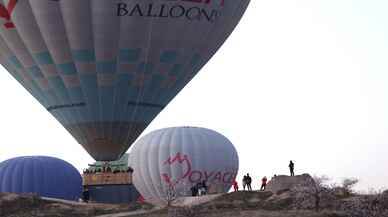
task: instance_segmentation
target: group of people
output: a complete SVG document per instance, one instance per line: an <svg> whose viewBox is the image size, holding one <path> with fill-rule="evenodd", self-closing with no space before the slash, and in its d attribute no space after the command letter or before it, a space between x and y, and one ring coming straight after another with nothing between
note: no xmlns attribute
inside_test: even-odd
<svg viewBox="0 0 388 217"><path fill-rule="evenodd" d="M249 174L248 172L246 175L245 174L242 181L243 189L244 191L246 188L246 186L248 191L252 191L251 185L252 181L252 179Z"/></svg>
<svg viewBox="0 0 388 217"><path fill-rule="evenodd" d="M252 179L249 174L248 172L246 175L244 175L242 182L243 190L245 191L246 187L248 191L252 191L251 182L252 184ZM266 188L268 181L267 177L265 175L261 180L261 185L260 190L264 191ZM291 160L288 166L290 171L290 176L294 176L294 166L295 168L293 161ZM232 185L234 189L234 191L238 191L239 189L238 183L236 180L232 180ZM276 173L274 176L275 179L276 175Z"/></svg>
<svg viewBox="0 0 388 217"><path fill-rule="evenodd" d="M127 168L127 170L112 169L111 167L107 166L108 167L97 168L93 170L85 169L83 170L83 174L88 174L105 173L132 173L133 171L134 170L130 167Z"/></svg>
<svg viewBox="0 0 388 217"><path fill-rule="evenodd" d="M203 181L198 183L193 186L192 186L190 190L191 190L192 196L199 196L206 195L208 191L208 186L207 188L206 182L204 179Z"/></svg>
<svg viewBox="0 0 388 217"><path fill-rule="evenodd" d="M242 182L243 186L243 188L244 192L245 191L246 187L248 191L252 191L251 182L252 184L252 179L249 174L244 175ZM267 183L267 177L265 176L261 179L262 183L260 190L265 190ZM232 185L233 185L234 191L238 191L239 187L238 188L238 184L236 180L233 180Z"/></svg>

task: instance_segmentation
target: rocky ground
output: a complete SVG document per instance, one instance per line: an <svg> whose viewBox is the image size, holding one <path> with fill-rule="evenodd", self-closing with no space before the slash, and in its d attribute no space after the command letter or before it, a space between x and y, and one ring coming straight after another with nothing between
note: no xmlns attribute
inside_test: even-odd
<svg viewBox="0 0 388 217"><path fill-rule="evenodd" d="M140 215L134 215L137 217L225 217L388 217L388 192L378 195L352 195L348 197L337 196L329 201L325 201L324 197L319 209L315 209L314 203L313 199L300 203L300 198L293 197L294 193L290 190L285 190L277 193L273 193L269 191L259 191L249 192L245 191L229 193L215 199L196 206L174 207L169 210L165 209L152 212Z"/></svg>
<svg viewBox="0 0 388 217"><path fill-rule="evenodd" d="M137 203L129 205L90 204L40 198L34 195L0 194L0 217L83 217L87 216L100 217L213 217L388 217L388 192L372 195L363 195L349 194L340 189L327 189L321 186L311 185L311 177L305 176L305 178L301 177L291 178L284 177L278 178L277 183L272 183L272 191L242 191L225 194L198 197L181 198L173 202L173 207L168 208L158 208L146 203L141 204ZM299 186L304 180L308 180L309 185ZM316 201L318 197L320 199L318 208Z"/></svg>
<svg viewBox="0 0 388 217"><path fill-rule="evenodd" d="M21 195L4 193L0 193L0 217L78 217L95 216L112 213L117 213L128 212L138 210L149 211L153 206L145 203L141 204L136 203L129 205L121 205L103 204L75 202L60 200L53 200L39 197L32 194L23 194Z"/></svg>

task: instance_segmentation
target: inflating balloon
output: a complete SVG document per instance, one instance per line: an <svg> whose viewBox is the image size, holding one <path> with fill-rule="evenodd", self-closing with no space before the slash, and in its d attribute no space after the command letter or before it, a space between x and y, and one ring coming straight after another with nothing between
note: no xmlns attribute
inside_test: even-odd
<svg viewBox="0 0 388 217"><path fill-rule="evenodd" d="M207 187L208 193L223 193L228 191L237 174L239 165L238 156L233 144L224 136L212 130L203 128L189 127L174 127L154 131L142 137L134 144L130 153L129 164L134 170L133 177L133 181L136 188L147 201L157 204L164 204L168 202L168 196L171 192L178 196L192 196L191 188L204 181Z"/></svg>
<svg viewBox="0 0 388 217"><path fill-rule="evenodd" d="M45 107L96 160L103 161L114 160L120 157L149 124L185 85L189 82L219 48L236 26L248 5L250 0L4 0L0 6L0 59L3 66Z"/></svg>
<svg viewBox="0 0 388 217"><path fill-rule="evenodd" d="M35 193L40 196L72 200L77 200L81 197L82 187L82 179L80 173L70 164L60 159L46 156L23 156L9 159L0 163L0 192L25 193Z"/></svg>

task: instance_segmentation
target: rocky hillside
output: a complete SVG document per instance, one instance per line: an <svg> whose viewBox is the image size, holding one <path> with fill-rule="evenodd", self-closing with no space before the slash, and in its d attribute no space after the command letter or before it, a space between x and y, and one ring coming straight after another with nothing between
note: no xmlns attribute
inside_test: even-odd
<svg viewBox="0 0 388 217"><path fill-rule="evenodd" d="M363 195L345 194L343 189L325 187L316 183L308 174L292 177L280 176L272 180L266 191L242 191L219 195L213 195L198 197L181 198L175 201L173 206L168 208L158 208L148 204L117 205L101 204L89 204L57 200L49 200L30 195L0 194L0 217L31 217L35 216L44 217L76 217L80 216L117 217L231 217L388 217L388 192L375 195Z"/></svg>
<svg viewBox="0 0 388 217"><path fill-rule="evenodd" d="M159 216L172 217L388 217L388 191L375 195L356 195L346 189L339 187L329 187L325 185L319 180L314 180L309 174L305 174L298 176L278 176L272 179L269 183L266 191L244 191L234 192L216 197L211 200L202 199L203 203L190 205L186 202L184 206L180 206L179 203L169 209L158 210L158 211L140 215L135 215L141 217L155 217Z"/></svg>
<svg viewBox="0 0 388 217"><path fill-rule="evenodd" d="M313 196L302 203L299 197L298 199L292 190L279 191L277 194L267 191L257 191L249 192L245 191L229 193L208 202L196 206L174 207L140 215L136 215L136 217L228 217L388 217L388 192L380 195L363 195L365 196L356 195L346 198L342 198L342 196L335 196L329 201L323 200L319 210L315 209Z"/></svg>

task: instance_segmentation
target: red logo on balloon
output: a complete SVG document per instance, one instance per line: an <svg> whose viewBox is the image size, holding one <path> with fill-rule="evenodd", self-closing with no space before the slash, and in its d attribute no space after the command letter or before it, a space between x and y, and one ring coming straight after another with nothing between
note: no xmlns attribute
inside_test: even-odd
<svg viewBox="0 0 388 217"><path fill-rule="evenodd" d="M172 165L176 163L181 164L183 164L183 166L186 166L186 170L181 177L177 178L176 180L172 180L171 176L166 173L162 173L162 176L165 182L169 184L170 186L174 186L184 179L188 176L190 175L192 169L191 167L191 163L187 155L184 155L179 152L175 155L176 156L170 157L162 164L165 165Z"/></svg>
<svg viewBox="0 0 388 217"><path fill-rule="evenodd" d="M229 171L218 171L196 170L192 168L192 163L188 155L179 152L174 155L169 157L163 164L168 166L175 165L181 165L185 170L182 175L174 180L168 173L162 173L161 175L165 183L172 187L176 186L180 182L187 178L187 181L191 183L196 183L200 182L204 180L208 182L215 183L219 183L230 184L235 178L237 174L237 169L233 169Z"/></svg>
<svg viewBox="0 0 388 217"><path fill-rule="evenodd" d="M0 17L5 18L7 22L4 25L7 29L16 27L15 26L14 24L11 20L11 15L16 5L17 1L18 0L9 0L9 1L6 7L2 4L0 4Z"/></svg>

